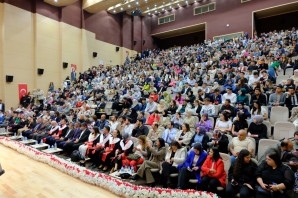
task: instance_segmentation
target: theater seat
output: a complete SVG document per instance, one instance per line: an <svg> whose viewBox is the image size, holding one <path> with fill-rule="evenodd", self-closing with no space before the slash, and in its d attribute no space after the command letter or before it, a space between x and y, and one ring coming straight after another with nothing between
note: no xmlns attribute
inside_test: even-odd
<svg viewBox="0 0 298 198"><path fill-rule="evenodd" d="M155 168L153 168L149 170L153 173L159 172L159 169Z"/></svg>
<svg viewBox="0 0 298 198"><path fill-rule="evenodd" d="M177 173L171 173L173 174L170 174L170 177L174 178L172 177L178 177L179 174Z"/></svg>
<svg viewBox="0 0 298 198"><path fill-rule="evenodd" d="M189 183L196 184L198 183L198 180L196 179L191 179L190 178Z"/></svg>

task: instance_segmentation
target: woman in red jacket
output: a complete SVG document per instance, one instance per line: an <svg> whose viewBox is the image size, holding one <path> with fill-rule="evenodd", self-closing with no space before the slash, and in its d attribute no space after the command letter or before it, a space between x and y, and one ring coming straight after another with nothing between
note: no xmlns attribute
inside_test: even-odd
<svg viewBox="0 0 298 198"><path fill-rule="evenodd" d="M221 157L220 156L218 149L214 147L210 149L209 154L207 158L201 168L202 172L201 185L200 183L201 190L216 193L216 190L218 186L225 187L226 185L226 175L227 177L224 167L224 163Z"/></svg>

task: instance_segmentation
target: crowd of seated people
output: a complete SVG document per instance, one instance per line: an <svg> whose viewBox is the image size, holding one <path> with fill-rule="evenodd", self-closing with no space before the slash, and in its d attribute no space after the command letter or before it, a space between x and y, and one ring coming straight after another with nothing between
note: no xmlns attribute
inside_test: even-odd
<svg viewBox="0 0 298 198"><path fill-rule="evenodd" d="M284 106L293 111L289 120L298 124L296 109L292 109L298 106L298 70L294 70L294 75L289 80L278 82L279 70L298 67L295 61L287 61L298 55L297 32L294 28L292 30L268 32L252 38L246 36L228 41L207 41L201 44L164 50L147 50L120 66L110 67L98 66L79 74L77 79L66 80L62 88L55 88L54 83L50 85L47 96L43 99L28 95L23 98L19 107L10 109L3 114L8 130L19 135L63 149L65 155L70 156L78 150L82 160L91 158L92 168L112 172L118 171L124 166L132 167L135 173L132 179L145 178L149 186L155 186L157 181L151 169L158 169L162 177L161 184L165 187L184 189L190 188L189 179L196 179L199 189L219 193L219 188L226 188L226 193L233 197L239 192L241 197L249 197L255 193L259 197L268 197L268 193L283 198L289 190L293 190L295 180L293 171L297 171L298 158L295 152L298 147L298 132L291 148L290 141L282 142L291 157L283 159L279 150L266 154L260 165L254 164L251 158L256 156L260 139L267 139L267 128L265 124L270 118L271 109L276 106ZM222 154L228 154L232 165L226 173ZM173 181L171 176L177 173L177 180ZM282 164L287 162L291 168ZM110 114L105 110L111 110Z"/></svg>

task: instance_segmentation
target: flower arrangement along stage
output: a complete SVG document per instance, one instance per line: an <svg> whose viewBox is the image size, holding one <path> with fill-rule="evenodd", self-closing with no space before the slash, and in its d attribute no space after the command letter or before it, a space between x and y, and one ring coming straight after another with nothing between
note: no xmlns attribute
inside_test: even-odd
<svg viewBox="0 0 298 198"><path fill-rule="evenodd" d="M182 198L186 197L191 198L218 198L217 195L212 193L193 190L181 190L158 188L154 188L142 186L138 186L115 178L105 174L92 171L71 162L58 157L54 155L45 153L16 141L9 139L5 137L0 137L0 143L21 153L37 161L45 163L69 175L79 179L90 184L96 185L103 188L108 190L117 195L128 198L169 198L167 197L176 198Z"/></svg>

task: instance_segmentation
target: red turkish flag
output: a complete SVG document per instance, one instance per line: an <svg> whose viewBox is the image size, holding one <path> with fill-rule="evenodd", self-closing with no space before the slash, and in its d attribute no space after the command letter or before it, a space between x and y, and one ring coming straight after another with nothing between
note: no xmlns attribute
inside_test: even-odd
<svg viewBox="0 0 298 198"><path fill-rule="evenodd" d="M23 95L27 95L28 91L27 86L27 84L20 84L18 85L19 99L21 99Z"/></svg>

